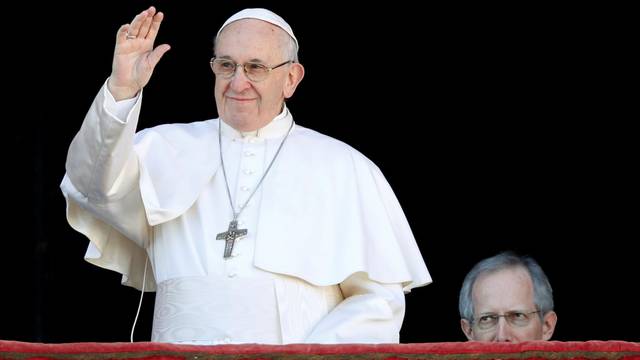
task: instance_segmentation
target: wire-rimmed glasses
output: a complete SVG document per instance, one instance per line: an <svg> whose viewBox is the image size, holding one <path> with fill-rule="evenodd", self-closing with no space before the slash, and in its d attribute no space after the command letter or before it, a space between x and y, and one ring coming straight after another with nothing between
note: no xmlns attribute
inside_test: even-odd
<svg viewBox="0 0 640 360"><path fill-rule="evenodd" d="M232 77L235 73L238 67L242 68L247 78L252 81L257 82L261 81L267 78L267 77L271 71L294 61L288 60L277 65L273 66L268 66L264 64L256 62L247 62L243 64L239 64L230 59L213 57L210 61L210 65L215 75L227 79Z"/></svg>
<svg viewBox="0 0 640 360"><path fill-rule="evenodd" d="M494 329L497 325L501 317L504 317L507 322L511 325L518 327L523 327L527 326L530 322L533 314L539 313L541 311L538 310L529 312L513 311L507 312L503 314L488 313L480 315L476 320L475 318L473 322L480 330L489 330Z"/></svg>

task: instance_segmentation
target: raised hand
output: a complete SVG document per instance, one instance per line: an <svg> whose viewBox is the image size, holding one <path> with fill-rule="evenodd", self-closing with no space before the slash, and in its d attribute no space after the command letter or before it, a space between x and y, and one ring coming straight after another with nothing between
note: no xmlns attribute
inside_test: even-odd
<svg viewBox="0 0 640 360"><path fill-rule="evenodd" d="M156 8L152 6L136 15L131 24L125 24L121 26L117 34L111 75L108 82L108 88L117 101L134 97L149 81L155 67L164 54L171 48L168 44L161 44L154 49L154 43L163 18L163 12L156 12Z"/></svg>

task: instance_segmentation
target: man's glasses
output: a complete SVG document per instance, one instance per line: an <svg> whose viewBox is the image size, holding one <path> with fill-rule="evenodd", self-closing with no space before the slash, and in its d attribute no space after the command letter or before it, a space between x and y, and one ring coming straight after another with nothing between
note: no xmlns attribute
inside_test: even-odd
<svg viewBox="0 0 640 360"><path fill-rule="evenodd" d="M210 62L210 65L215 75L227 79L232 77L235 73L237 68L241 67L248 79L254 82L258 82L266 79L270 72L275 69L294 61L289 60L274 66L270 67L260 63L254 62L247 62L243 64L239 64L232 60L228 59L217 58L213 57Z"/></svg>
<svg viewBox="0 0 640 360"><path fill-rule="evenodd" d="M511 325L518 327L523 327L527 326L530 322L533 316L532 315L540 312L538 309L538 311L526 312L522 312L516 311L508 312L502 315L489 313L488 314L484 314L477 318L474 322L480 330L487 330L494 329L497 325L501 317L504 317L507 322Z"/></svg>

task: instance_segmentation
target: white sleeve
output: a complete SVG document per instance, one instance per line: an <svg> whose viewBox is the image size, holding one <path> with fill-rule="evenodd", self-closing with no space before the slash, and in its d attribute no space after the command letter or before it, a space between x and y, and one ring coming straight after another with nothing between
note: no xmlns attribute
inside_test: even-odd
<svg viewBox="0 0 640 360"><path fill-rule="evenodd" d="M67 174L77 190L85 195L93 202L102 203L118 197L117 193L128 192L129 188L137 185L137 172L138 168L137 159L133 149L133 144L139 110L139 106L134 107L134 111L130 111L127 117L123 119L118 118L116 114L123 111L118 109L112 95L108 92L106 83L99 92L89 110L79 131L74 138L68 151L66 165Z"/></svg>
<svg viewBox="0 0 640 360"><path fill-rule="evenodd" d="M112 113L115 117L115 118L123 123L125 123L131 111L136 104L140 95L133 98L117 101L115 99L106 86L105 85L105 89L107 100L105 104L107 111Z"/></svg>
<svg viewBox="0 0 640 360"><path fill-rule="evenodd" d="M141 93L134 99L116 103L105 84L99 92L91 106L79 131L74 138L68 151L65 176L62 182L61 187L67 201L67 220L73 228L88 237L91 242L84 259L96 265L123 273L123 283L139 288L141 284L138 278L138 273L146 260L144 249L150 238L151 228L148 224L139 188L139 169L138 158L133 147L141 100Z"/></svg>
<svg viewBox="0 0 640 360"><path fill-rule="evenodd" d="M360 272L350 276L339 285L345 299L317 324L304 342L311 343L399 343L399 332L403 321L405 310L405 301L403 289L401 284L383 284L369 279L366 273Z"/></svg>

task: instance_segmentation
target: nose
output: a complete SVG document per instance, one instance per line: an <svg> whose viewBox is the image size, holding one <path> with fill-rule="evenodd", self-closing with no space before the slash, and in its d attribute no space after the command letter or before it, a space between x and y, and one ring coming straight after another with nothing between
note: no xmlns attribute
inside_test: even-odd
<svg viewBox="0 0 640 360"><path fill-rule="evenodd" d="M511 342L513 341L511 332L511 328L510 326L505 319L505 318L502 317L498 319L498 325L497 323L496 328L495 341L498 342Z"/></svg>
<svg viewBox="0 0 640 360"><path fill-rule="evenodd" d="M243 67L240 63L236 67L235 71L231 78L230 85L231 89L235 92L239 94L251 86L251 82L247 77Z"/></svg>

